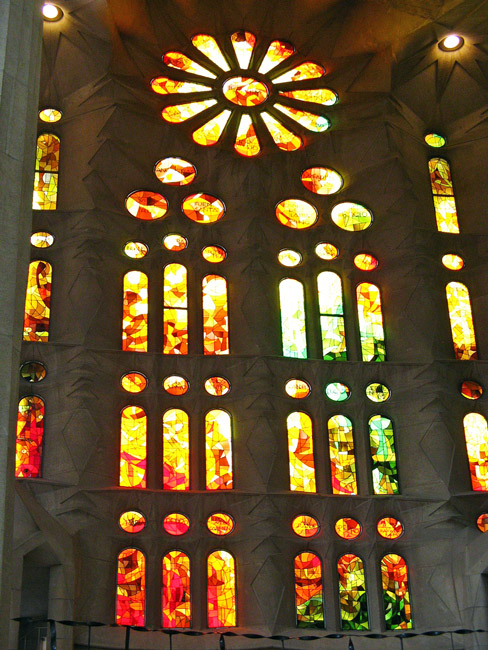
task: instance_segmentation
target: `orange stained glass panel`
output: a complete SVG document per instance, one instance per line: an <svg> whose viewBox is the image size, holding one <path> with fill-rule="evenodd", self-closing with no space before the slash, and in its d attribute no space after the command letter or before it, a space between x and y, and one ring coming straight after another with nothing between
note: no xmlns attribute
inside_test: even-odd
<svg viewBox="0 0 488 650"><path fill-rule="evenodd" d="M168 208L168 202L161 194L150 191L139 190L131 193L126 200L126 208L130 214L136 218L149 221L159 219L166 215Z"/></svg>
<svg viewBox="0 0 488 650"><path fill-rule="evenodd" d="M337 192L343 187L343 177L337 172L330 168L317 166L306 169L301 176L301 181L305 188L314 193L321 195L329 195Z"/></svg>
<svg viewBox="0 0 488 650"><path fill-rule="evenodd" d="M429 161L429 169L437 226L438 231L456 234L460 232L455 198L449 162L441 158L434 158Z"/></svg>
<svg viewBox="0 0 488 650"><path fill-rule="evenodd" d="M292 523L292 528L293 532L299 536L304 538L308 538L313 537L319 533L320 527L319 522L314 517L307 515L300 515L295 517Z"/></svg>
<svg viewBox="0 0 488 650"><path fill-rule="evenodd" d="M324 610L322 576L322 570L320 558L313 553L306 551L296 556L294 560L295 587L296 599L296 614L298 627L311 627L324 628Z"/></svg>
<svg viewBox="0 0 488 650"><path fill-rule="evenodd" d="M330 122L326 117L318 115L302 110L286 106L279 104L275 104L275 108L308 130L319 133L327 130L330 126Z"/></svg>
<svg viewBox="0 0 488 650"><path fill-rule="evenodd" d="M337 535L344 539L349 540L355 539L361 534L362 530L361 524L354 519L349 517L345 517L338 520L335 525L335 531Z"/></svg>
<svg viewBox="0 0 488 650"><path fill-rule="evenodd" d="M463 360L476 360L478 357L473 318L470 299L469 290L464 284L456 282L449 282L446 287L446 292L453 344L456 359Z"/></svg>
<svg viewBox="0 0 488 650"><path fill-rule="evenodd" d="M43 400L36 396L29 396L21 399L18 405L15 461L15 477L24 478L36 478L41 476L42 449L44 430L44 421L45 409Z"/></svg>
<svg viewBox="0 0 488 650"><path fill-rule="evenodd" d="M306 397L311 393L311 389L309 384L303 380L297 379L291 379L286 382L285 387L285 392L291 397L298 399L302 399Z"/></svg>
<svg viewBox="0 0 488 650"><path fill-rule="evenodd" d="M260 66L258 72L262 74L265 74L277 66L295 53L295 48L292 44L285 41L277 40L271 42Z"/></svg>
<svg viewBox="0 0 488 650"><path fill-rule="evenodd" d="M471 400L477 400L482 396L483 392L483 387L477 382L469 380L464 380L461 386L461 393L464 398Z"/></svg>
<svg viewBox="0 0 488 650"><path fill-rule="evenodd" d="M301 101L315 103L327 106L332 106L338 102L338 96L333 90L324 88L322 89L286 91L280 91L279 94L283 96Z"/></svg>
<svg viewBox="0 0 488 650"><path fill-rule="evenodd" d="M207 527L210 532L215 535L220 536L224 536L230 534L234 530L235 524L233 518L229 515L221 512L217 512L209 516L207 520Z"/></svg>
<svg viewBox="0 0 488 650"><path fill-rule="evenodd" d="M196 167L191 163L181 158L175 157L168 157L158 161L155 166L154 172L159 181L167 185L176 186L182 186L187 185L193 182L197 173Z"/></svg>
<svg viewBox="0 0 488 650"><path fill-rule="evenodd" d="M230 390L230 384L228 380L223 377L217 376L208 378L205 382L205 389L208 394L215 396L222 396L227 394Z"/></svg>
<svg viewBox="0 0 488 650"><path fill-rule="evenodd" d="M23 340L28 341L47 342L49 337L50 311L50 306L52 275L52 267L48 262L42 261L34 261L29 264L27 284L24 317Z"/></svg>
<svg viewBox="0 0 488 650"><path fill-rule="evenodd" d="M300 81L305 80L319 78L325 76L325 69L319 64L312 62L305 62L297 66L273 80L275 84Z"/></svg>
<svg viewBox="0 0 488 650"><path fill-rule="evenodd" d="M205 355L220 355L229 354L229 325L227 291L227 283L224 277L216 275L208 275L203 278L202 284L203 296L203 346Z"/></svg>
<svg viewBox="0 0 488 650"><path fill-rule="evenodd" d="M146 458L147 418L145 412L142 408L135 406L128 406L122 410L121 419L120 467L120 479L119 484L122 487L139 488L146 488Z"/></svg>
<svg viewBox="0 0 488 650"><path fill-rule="evenodd" d="M204 247L202 251L202 257L207 261L211 263L219 263L225 260L227 256L226 250L219 246L213 245Z"/></svg>
<svg viewBox="0 0 488 650"><path fill-rule="evenodd" d="M169 552L163 557L162 576L162 624L163 628L191 628L190 561L188 556L180 550L174 550Z"/></svg>
<svg viewBox="0 0 488 650"><path fill-rule="evenodd" d="M207 561L208 593L208 628L236 627L236 578L235 561L232 555L226 551L222 550L217 550L210 554Z"/></svg>
<svg viewBox="0 0 488 650"><path fill-rule="evenodd" d="M324 243L319 243L315 248L315 252L318 257L325 260L332 260L338 257L339 253L338 248L334 245L330 243Z"/></svg>
<svg viewBox="0 0 488 650"><path fill-rule="evenodd" d="M48 133L40 134L37 140L36 160L35 171L40 172L59 172L59 166L60 139L53 134Z"/></svg>
<svg viewBox="0 0 488 650"><path fill-rule="evenodd" d="M146 377L142 374L137 372L131 372L124 375L121 379L121 384L123 389L128 392L133 393L139 393L145 390L147 385L147 381Z"/></svg>
<svg viewBox="0 0 488 650"><path fill-rule="evenodd" d="M161 95L178 94L191 93L195 92L212 91L211 87L199 83L174 80L164 76L160 76L151 81L151 87L154 92Z"/></svg>
<svg viewBox="0 0 488 650"><path fill-rule="evenodd" d="M179 251L183 250L188 246L188 242L186 238L181 235L177 234L169 234L164 237L163 242L164 247L168 250L175 251Z"/></svg>
<svg viewBox="0 0 488 650"><path fill-rule="evenodd" d="M289 152L299 150L303 144L301 137L291 131L269 114L265 112L260 113L260 114L274 142L281 150Z"/></svg>
<svg viewBox="0 0 488 650"><path fill-rule="evenodd" d="M172 395L176 395L176 396L185 394L188 391L189 387L188 381L184 378L180 376L176 375L172 375L165 378L163 382L163 387L165 391Z"/></svg>
<svg viewBox="0 0 488 650"><path fill-rule="evenodd" d="M190 522L189 518L184 515L180 513L171 513L166 515L163 521L163 527L166 533L175 536L179 536L187 533L190 527Z"/></svg>
<svg viewBox="0 0 488 650"><path fill-rule="evenodd" d="M182 212L190 219L198 223L205 224L216 222L224 216L225 212L225 207L222 201L216 197L205 193L196 193L185 198L182 204Z"/></svg>
<svg viewBox="0 0 488 650"><path fill-rule="evenodd" d="M133 510L122 513L119 519L119 524L122 530L131 534L135 534L141 531L145 528L146 522L144 515L138 511Z"/></svg>
<svg viewBox="0 0 488 650"><path fill-rule="evenodd" d="M163 320L164 321L163 332L164 343L163 350L163 354L188 354L188 304L187 281L187 270L185 266L175 263L165 265L164 272L164 297Z"/></svg>
<svg viewBox="0 0 488 650"><path fill-rule="evenodd" d="M162 116L165 121L172 123L181 123L195 116L213 106L218 102L214 99L208 99L199 101L176 105L171 105L164 108L162 112Z"/></svg>
<svg viewBox="0 0 488 650"><path fill-rule="evenodd" d="M182 70L190 73L209 78L215 79L216 75L211 72L180 52L168 52L164 55L163 60L164 64L170 67Z"/></svg>
<svg viewBox="0 0 488 650"><path fill-rule="evenodd" d="M231 114L231 110L225 110L207 122L201 127L193 132L192 137L194 141L202 146L214 146L220 139Z"/></svg>
<svg viewBox="0 0 488 650"><path fill-rule="evenodd" d="M210 410L205 417L206 467L206 490L228 490L233 488L232 433L232 427L230 415L226 411L220 410Z"/></svg>
<svg viewBox="0 0 488 650"><path fill-rule="evenodd" d="M130 271L124 276L123 287L123 310L122 333L122 349L126 351L147 352L148 340L148 278L144 273L137 271Z"/></svg>
<svg viewBox="0 0 488 650"><path fill-rule="evenodd" d="M290 228L297 229L304 229L312 226L318 221L318 211L313 205L305 201L298 199L287 199L280 202L276 207L275 213L277 218L280 223Z"/></svg>
<svg viewBox="0 0 488 650"><path fill-rule="evenodd" d="M260 105L268 99L268 90L266 84L251 77L243 76L236 76L225 81L222 88L224 97L232 103L241 106L248 107Z"/></svg>
<svg viewBox="0 0 488 650"><path fill-rule="evenodd" d="M401 556L394 554L390 554L383 557L381 564L382 581L386 629L388 630L409 629L413 627L411 612L410 597L408 586L408 572L406 562Z"/></svg>
<svg viewBox="0 0 488 650"><path fill-rule="evenodd" d="M357 268L364 271L372 271L376 269L378 265L378 261L373 255L366 253L360 253L354 257L354 263Z"/></svg>
<svg viewBox="0 0 488 650"><path fill-rule="evenodd" d="M122 551L118 557L117 582L116 615L116 624L122 626L139 626L143 627L145 623L145 555L140 551L133 548L129 548Z"/></svg>
<svg viewBox="0 0 488 650"><path fill-rule="evenodd" d="M386 539L393 540L399 538L403 534L404 530L403 524L400 521L393 517L384 517L378 521L377 526L377 530L380 536Z"/></svg>
<svg viewBox="0 0 488 650"><path fill-rule="evenodd" d="M246 157L252 157L258 155L261 149L258 137L256 133L254 125L250 116L246 114L242 115L238 126L234 148L237 153Z"/></svg>
<svg viewBox="0 0 488 650"><path fill-rule="evenodd" d="M198 34L192 37L192 44L216 65L225 71L229 71L230 69L219 46L216 41L212 36L205 34Z"/></svg>
<svg viewBox="0 0 488 650"><path fill-rule="evenodd" d="M238 63L241 69L247 69L249 66L253 51L256 41L256 37L252 33L245 31L237 31L231 35L231 40Z"/></svg>
<svg viewBox="0 0 488 650"><path fill-rule="evenodd" d="M463 423L472 487L473 491L484 492L488 492L488 427L487 422L483 415L476 413L468 413L464 418Z"/></svg>
<svg viewBox="0 0 488 650"><path fill-rule="evenodd" d="M180 409L168 409L163 416L163 489L168 490L190 490L189 446L189 419L187 413Z"/></svg>
<svg viewBox="0 0 488 650"><path fill-rule="evenodd" d="M316 493L315 463L314 462L312 420L306 413L300 412L293 412L288 416L287 421L288 444L289 456L290 490L313 493Z"/></svg>
<svg viewBox="0 0 488 650"><path fill-rule="evenodd" d="M482 533L484 533L488 532L488 514L486 513L480 515L477 519L477 525L479 529Z"/></svg>
<svg viewBox="0 0 488 650"><path fill-rule="evenodd" d="M353 430L351 421L346 417L342 415L336 415L328 420L329 446L329 450L331 469L332 486L333 494L343 494L348 495L357 494L356 464L354 447Z"/></svg>

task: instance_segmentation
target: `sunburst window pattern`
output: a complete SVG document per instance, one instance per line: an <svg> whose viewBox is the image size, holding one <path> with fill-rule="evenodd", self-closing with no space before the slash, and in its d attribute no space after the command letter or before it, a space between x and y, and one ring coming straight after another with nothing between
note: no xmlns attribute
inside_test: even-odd
<svg viewBox="0 0 488 650"><path fill-rule="evenodd" d="M333 494L339 494L348 495L357 494L356 464L355 455L352 422L345 415L336 415L328 420L329 450L331 469L332 486Z"/></svg>
<svg viewBox="0 0 488 650"><path fill-rule="evenodd" d="M129 548L122 551L118 557L117 580L116 617L116 621L117 625L126 626L144 626L145 620L145 568L146 560L144 554L140 551L134 548Z"/></svg>
<svg viewBox="0 0 488 650"><path fill-rule="evenodd" d="M190 572L190 561L188 556L180 550L174 550L169 552L163 557L162 570L162 624L164 628L187 628L191 626Z"/></svg>
<svg viewBox="0 0 488 650"><path fill-rule="evenodd" d="M294 491L315 493L316 489L315 466L313 448L313 440L312 421L310 417L305 413L297 411L290 414L287 419L288 446L289 452L290 490Z"/></svg>
<svg viewBox="0 0 488 650"><path fill-rule="evenodd" d="M469 293L468 289L464 284L456 282L450 282L446 287L446 292L453 344L456 359L465 360L476 360L478 357L473 318Z"/></svg>
<svg viewBox="0 0 488 650"><path fill-rule="evenodd" d="M23 340L28 341L47 342L49 337L50 311L51 288L52 278L52 267L48 262L42 261L33 261L29 265L26 295L24 319Z"/></svg>
<svg viewBox="0 0 488 650"><path fill-rule="evenodd" d="M296 610L297 626L307 628L323 628L325 623L324 616L324 607L322 573L322 568L320 559L316 554L306 551L296 556L294 560L295 594L296 592Z"/></svg>
<svg viewBox="0 0 488 650"><path fill-rule="evenodd" d="M324 360L335 361L340 361L347 360L344 315L343 305L342 284L340 276L333 272L326 271L319 274L317 279L318 287L318 293L323 356Z"/></svg>
<svg viewBox="0 0 488 650"><path fill-rule="evenodd" d="M437 227L438 231L456 234L460 232L459 228L457 211L451 174L450 166L448 162L441 158L434 158L429 161L429 169L435 212Z"/></svg>
<svg viewBox="0 0 488 650"><path fill-rule="evenodd" d="M36 478L41 476L42 449L44 430L44 420L45 408L43 400L36 396L29 396L21 399L18 405L15 462L15 476L21 478Z"/></svg>
<svg viewBox="0 0 488 650"><path fill-rule="evenodd" d="M148 278L144 273L137 271L130 271L124 276L123 285L123 309L122 332L122 348L124 351L147 352L148 340Z"/></svg>
<svg viewBox="0 0 488 650"><path fill-rule="evenodd" d="M189 455L189 419L187 413L180 409L168 409L163 416L163 489L168 490L189 490L190 486Z"/></svg>
<svg viewBox="0 0 488 650"><path fill-rule="evenodd" d="M337 568L339 579L339 588L341 619L341 628L344 630L369 630L368 607L364 567L362 559L354 554L346 554L339 558Z"/></svg>
<svg viewBox="0 0 488 650"><path fill-rule="evenodd" d="M141 408L137 406L128 406L122 410L121 419L120 460L120 479L119 483L120 487L141 488L146 488L146 470L147 466L146 457L147 419L145 411Z"/></svg>
<svg viewBox="0 0 488 650"><path fill-rule="evenodd" d="M207 561L207 572L208 624L209 628L230 627L235 627L237 622L236 593L236 570L234 557L228 552L224 550L217 550L210 554Z"/></svg>

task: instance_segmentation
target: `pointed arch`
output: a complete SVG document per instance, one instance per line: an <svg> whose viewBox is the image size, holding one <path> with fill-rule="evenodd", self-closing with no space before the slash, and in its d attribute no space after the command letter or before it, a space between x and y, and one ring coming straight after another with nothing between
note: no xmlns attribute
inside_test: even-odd
<svg viewBox="0 0 488 650"><path fill-rule="evenodd" d="M357 288L357 302L359 325L360 339L363 361L374 361L381 362L386 360L386 350L380 290L377 286L369 283L360 283Z"/></svg>
<svg viewBox="0 0 488 650"><path fill-rule="evenodd" d="M372 474L374 494L390 495L399 493L398 469L393 427L393 423L389 418L379 415L373 415L368 423L371 455L372 461Z"/></svg>
<svg viewBox="0 0 488 650"><path fill-rule="evenodd" d="M345 554L338 559L337 568L339 579L339 588L341 619L341 629L346 630L369 630L369 619L364 567L362 559L354 554Z"/></svg>
<svg viewBox="0 0 488 650"><path fill-rule="evenodd" d="M202 284L203 306L203 347L205 355L225 355L229 354L229 322L227 290L227 283L224 277L217 275L208 275L203 278Z"/></svg>
<svg viewBox="0 0 488 650"><path fill-rule="evenodd" d="M24 341L48 342L49 337L50 315L51 285L52 287L52 266L46 261L39 260L29 263L27 286L25 304L23 338Z"/></svg>
<svg viewBox="0 0 488 650"><path fill-rule="evenodd" d="M464 284L457 282L449 282L446 287L446 292L453 344L456 359L465 360L474 360L478 358L474 327L469 291Z"/></svg>
<svg viewBox="0 0 488 650"><path fill-rule="evenodd" d="M145 569L146 559L144 553L135 548L126 548L118 555L117 564L116 621L117 625L126 626L144 626L145 622Z"/></svg>
<svg viewBox="0 0 488 650"><path fill-rule="evenodd" d="M187 413L180 409L168 409L163 416L163 489L168 490L190 490L189 448L189 418Z"/></svg>
<svg viewBox="0 0 488 650"><path fill-rule="evenodd" d="M334 494L356 495L357 491L356 465L352 422L345 415L336 415L328 419L329 451L331 467L332 489Z"/></svg>
<svg viewBox="0 0 488 650"><path fill-rule="evenodd" d="M303 284L295 279L287 278L281 281L279 287L281 320L282 342L283 356L294 358L307 358L307 344L304 291Z"/></svg>
<svg viewBox="0 0 488 650"><path fill-rule="evenodd" d="M480 413L469 413L463 418L464 430L472 487L473 491L488 492L488 427L486 419Z"/></svg>
<svg viewBox="0 0 488 650"><path fill-rule="evenodd" d="M413 627L411 612L407 564L403 558L396 554L389 554L382 557L381 564L382 584L385 616L386 630L409 629Z"/></svg>
<svg viewBox="0 0 488 650"><path fill-rule="evenodd" d="M29 396L21 399L18 406L15 463L15 477L24 478L37 478L41 476L42 453L43 446L45 408L44 402L40 397L34 396Z"/></svg>
<svg viewBox="0 0 488 650"><path fill-rule="evenodd" d="M323 587L322 576L322 567L320 558L316 554L306 551L297 555L294 560L294 568L295 586L297 627L304 627L323 628L325 623L324 612Z"/></svg>
<svg viewBox="0 0 488 650"><path fill-rule="evenodd" d="M290 483L290 490L315 493L316 489L315 466L313 448L313 427L311 418L306 413L297 411L290 414L287 419Z"/></svg>
<svg viewBox="0 0 488 650"><path fill-rule="evenodd" d="M344 314L342 283L340 276L334 272L326 271L319 274L317 278L320 321L323 355L324 360L339 361L347 360Z"/></svg>
<svg viewBox="0 0 488 650"><path fill-rule="evenodd" d="M456 234L460 232L459 228L457 211L451 174L450 166L448 162L444 159L436 157L429 160L429 169L435 212L437 228L438 232L444 232Z"/></svg>
<svg viewBox="0 0 488 650"><path fill-rule="evenodd" d="M164 338L163 351L164 354L179 354L184 355L188 354L188 345L189 341L188 326L188 293L187 268L181 264L173 263L165 266L163 273L163 290L164 294L163 319L163 340Z"/></svg>
<svg viewBox="0 0 488 650"><path fill-rule="evenodd" d="M122 332L122 348L124 351L147 352L148 348L148 280L147 275L139 271L130 271L124 275L123 284L123 309Z"/></svg>
<svg viewBox="0 0 488 650"><path fill-rule="evenodd" d="M162 624L163 628L187 628L191 627L191 594L190 571L190 559L186 554L179 550L173 550L164 555L162 563Z"/></svg>
<svg viewBox="0 0 488 650"><path fill-rule="evenodd" d="M121 414L120 470L120 480L119 484L121 487L142 488L146 488L146 471L147 419L145 411L141 407L135 406L126 406Z"/></svg>
<svg viewBox="0 0 488 650"><path fill-rule="evenodd" d="M233 470L232 447L232 423L230 415L226 411L219 409L215 409L208 412L205 417L205 437L206 459L206 490L226 490L233 489Z"/></svg>
<svg viewBox="0 0 488 650"><path fill-rule="evenodd" d="M33 197L32 209L37 210L56 210L57 206L58 183L60 140L57 136L51 133L42 133L37 137L36 158Z"/></svg>
<svg viewBox="0 0 488 650"><path fill-rule="evenodd" d="M235 627L237 618L236 595L236 572L235 559L228 551L222 550L216 550L209 555L207 561L207 601L208 623L209 628L230 627Z"/></svg>

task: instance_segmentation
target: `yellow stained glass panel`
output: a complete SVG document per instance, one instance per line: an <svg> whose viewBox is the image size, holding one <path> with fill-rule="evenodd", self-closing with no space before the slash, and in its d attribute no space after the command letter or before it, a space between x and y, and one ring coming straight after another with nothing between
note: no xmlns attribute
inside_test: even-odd
<svg viewBox="0 0 488 650"><path fill-rule="evenodd" d="M204 34L197 34L192 39L192 44L201 52L215 64L223 70L228 72L230 69L226 61L220 48L215 39L211 36Z"/></svg>
<svg viewBox="0 0 488 650"><path fill-rule="evenodd" d="M163 283L164 299L163 319L164 323L164 341L163 354L188 354L188 314L187 271L186 267L180 264L174 263L165 266L164 271L164 279Z"/></svg>
<svg viewBox="0 0 488 650"><path fill-rule="evenodd" d="M255 130L251 117L245 113L241 118L238 126L235 143L234 147L237 153L246 157L252 157L258 155L261 149L258 137Z"/></svg>
<svg viewBox="0 0 488 650"><path fill-rule="evenodd" d="M451 282L446 287L446 291L451 329L451 331L456 359L465 360L473 360L478 358L474 326L469 293L468 289L464 284L456 282Z"/></svg>
<svg viewBox="0 0 488 650"><path fill-rule="evenodd" d="M295 67L291 70L274 79L274 83L277 84L300 81L305 80L319 78L325 75L325 69L319 64L312 62L306 62Z"/></svg>
<svg viewBox="0 0 488 650"><path fill-rule="evenodd" d="M189 490L190 486L189 451L189 418L185 411L178 409L168 409L163 416L163 489L168 490Z"/></svg>
<svg viewBox="0 0 488 650"><path fill-rule="evenodd" d="M205 355L220 355L229 354L229 325L227 291L227 283L224 277L216 275L208 275L203 278L202 284L203 298L203 346Z"/></svg>
<svg viewBox="0 0 488 650"><path fill-rule="evenodd" d="M336 93L329 89L324 88L322 89L302 90L288 91L280 91L279 94L286 97L302 101L320 104L328 106L332 106L338 102L338 97Z"/></svg>
<svg viewBox="0 0 488 650"><path fill-rule="evenodd" d="M260 114L274 142L281 150L290 152L295 151L301 148L303 143L302 138L289 130L268 113L264 112Z"/></svg>
<svg viewBox="0 0 488 650"><path fill-rule="evenodd" d="M287 419L288 445L289 453L290 491L296 491L316 493L315 467L313 449L313 443L312 422L310 417L306 413L300 412L292 412Z"/></svg>
<svg viewBox="0 0 488 650"><path fill-rule="evenodd" d="M474 491L488 492L488 427L486 419L480 413L469 413L463 418L464 430L472 487Z"/></svg>
<svg viewBox="0 0 488 650"><path fill-rule="evenodd" d="M354 448L353 430L351 421L346 417L342 415L336 415L328 420L329 446L329 451L331 467L332 489L334 494L352 495L357 493L356 464Z"/></svg>
<svg viewBox="0 0 488 650"><path fill-rule="evenodd" d="M277 103L273 106L278 110L308 130L315 132L325 132L330 126L330 122L326 117L314 114L307 111L285 106Z"/></svg>
<svg viewBox="0 0 488 650"><path fill-rule="evenodd" d="M263 60L258 70L258 73L265 74L293 55L295 51L295 47L286 41L276 40L271 42Z"/></svg>
<svg viewBox="0 0 488 650"><path fill-rule="evenodd" d="M214 74L191 59L185 55L179 52L168 52L164 55L163 60L164 64L170 67L182 70L194 74L214 79L217 77Z"/></svg>
<svg viewBox="0 0 488 650"><path fill-rule="evenodd" d="M192 102L184 104L167 106L163 109L162 114L163 119L171 123L181 123L197 115L203 111L213 106L218 102L214 99L208 99L195 102Z"/></svg>
<svg viewBox="0 0 488 650"><path fill-rule="evenodd" d="M241 69L248 69L256 41L256 37L252 33L245 31L239 31L232 34L231 40L237 60Z"/></svg>
<svg viewBox="0 0 488 650"><path fill-rule="evenodd" d="M208 412L205 417L205 437L206 459L206 490L228 490L233 488L232 434L232 427L230 415L225 411L216 409Z"/></svg>
<svg viewBox="0 0 488 650"><path fill-rule="evenodd" d="M25 304L23 338L24 341L30 341L47 342L49 337L50 311L51 286L52 282L52 267L48 262L42 261L33 261L29 265Z"/></svg>
<svg viewBox="0 0 488 650"><path fill-rule="evenodd" d="M386 350L380 290L376 285L365 283L361 283L357 288L357 301L362 357L362 361L386 361Z"/></svg>
<svg viewBox="0 0 488 650"><path fill-rule="evenodd" d="M121 487L142 488L146 488L146 454L147 418L145 412L142 408L135 406L129 406L123 409L121 416L120 468L120 480L119 484Z"/></svg>
<svg viewBox="0 0 488 650"><path fill-rule="evenodd" d="M130 271L124 276L123 287L123 310L122 333L122 349L126 351L147 352L148 340L148 278L144 273L137 271Z"/></svg>
<svg viewBox="0 0 488 650"><path fill-rule="evenodd" d="M174 80L164 76L160 76L151 81L151 87L154 92L162 95L191 93L196 92L211 91L212 88L203 84L193 82L189 82Z"/></svg>
<svg viewBox="0 0 488 650"><path fill-rule="evenodd" d="M208 628L236 627L236 577L235 562L233 556L225 550L216 550L208 556L207 566L208 586Z"/></svg>
<svg viewBox="0 0 488 650"><path fill-rule="evenodd" d="M231 114L231 110L224 110L218 115L193 132L192 136L194 141L202 146L213 146L218 142L226 126Z"/></svg>
<svg viewBox="0 0 488 650"><path fill-rule="evenodd" d="M460 232L459 228L456 204L454 196L454 192L449 163L445 160L441 158L434 158L429 161L429 169L437 226L438 231L456 234Z"/></svg>

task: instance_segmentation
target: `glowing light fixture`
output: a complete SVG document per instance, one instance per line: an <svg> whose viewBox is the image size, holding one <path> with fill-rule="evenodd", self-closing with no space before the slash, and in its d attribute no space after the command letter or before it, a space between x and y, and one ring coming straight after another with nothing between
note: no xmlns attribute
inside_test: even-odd
<svg viewBox="0 0 488 650"><path fill-rule="evenodd" d="M440 41L439 46L441 50L448 51L454 51L460 49L464 44L464 39L460 36L456 34L451 34L446 37Z"/></svg>
<svg viewBox="0 0 488 650"><path fill-rule="evenodd" d="M57 21L61 19L63 15L63 11L56 5L49 3L44 3L42 9L42 13L44 20L48 21L53 22Z"/></svg>

